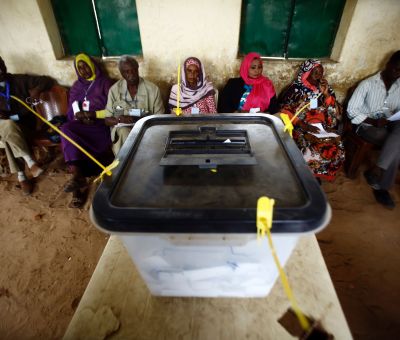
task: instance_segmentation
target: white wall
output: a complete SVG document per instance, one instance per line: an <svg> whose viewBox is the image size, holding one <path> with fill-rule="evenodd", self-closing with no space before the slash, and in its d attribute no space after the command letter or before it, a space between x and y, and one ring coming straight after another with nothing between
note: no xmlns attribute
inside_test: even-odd
<svg viewBox="0 0 400 340"><path fill-rule="evenodd" d="M221 87L229 77L237 76L240 63L237 54L240 20L241 0L204 0L200 1L182 0L136 0L137 6L144 58L139 58L141 74L158 84L166 97L169 86L175 81L177 60L193 55L199 57L205 64L207 74L217 87ZM60 55L60 43L57 31L54 27L54 17L49 9L49 0L0 0L0 54L6 62L10 72L19 73L27 72L52 75L62 84L71 85L75 77L71 59L56 60L56 55ZM342 49L334 53L339 55L338 62L326 63L327 77L340 94L355 81L377 71L389 54L400 48L400 35L397 30L400 19L400 0L348 0L347 24L348 30L339 34L342 41ZM293 79L298 69L299 61L266 60L264 73L272 79L278 91ZM120 77L114 61L107 61L106 66L111 76Z"/></svg>

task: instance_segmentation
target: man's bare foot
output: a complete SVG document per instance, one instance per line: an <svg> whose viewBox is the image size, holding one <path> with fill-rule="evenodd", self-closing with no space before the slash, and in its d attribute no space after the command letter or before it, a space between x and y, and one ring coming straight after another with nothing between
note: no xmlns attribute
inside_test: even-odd
<svg viewBox="0 0 400 340"><path fill-rule="evenodd" d="M35 163L35 165L34 163L30 169L31 173L34 178L36 178L42 174L45 171L41 168Z"/></svg>

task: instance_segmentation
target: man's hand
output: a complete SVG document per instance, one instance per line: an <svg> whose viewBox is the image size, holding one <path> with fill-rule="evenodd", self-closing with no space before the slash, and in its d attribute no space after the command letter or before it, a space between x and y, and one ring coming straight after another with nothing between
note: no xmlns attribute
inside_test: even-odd
<svg viewBox="0 0 400 340"><path fill-rule="evenodd" d="M106 117L105 120L105 125L110 126L114 126L118 124L118 118L113 116L114 117Z"/></svg>
<svg viewBox="0 0 400 340"><path fill-rule="evenodd" d="M383 127L387 125L388 124L388 120L385 118L379 118L381 119L376 119L374 120L375 124L373 124L377 127Z"/></svg>
<svg viewBox="0 0 400 340"><path fill-rule="evenodd" d="M132 124L137 122L140 118L141 117L129 116L125 115L121 115L120 117L119 115L119 122L125 124Z"/></svg>
<svg viewBox="0 0 400 340"><path fill-rule="evenodd" d="M388 124L388 120L385 118L383 118L377 119L368 118L364 120L364 123L370 124L376 127L383 127L387 125Z"/></svg>

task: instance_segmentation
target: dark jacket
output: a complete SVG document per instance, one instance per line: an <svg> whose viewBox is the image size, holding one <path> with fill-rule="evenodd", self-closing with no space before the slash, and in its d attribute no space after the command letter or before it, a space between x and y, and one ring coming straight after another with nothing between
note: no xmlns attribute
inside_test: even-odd
<svg viewBox="0 0 400 340"><path fill-rule="evenodd" d="M25 102L26 98L30 96L29 91L33 89L37 88L39 92L50 90L51 87L55 84L55 80L47 76L37 76L21 74L8 74L6 76L6 81L8 81L10 85L10 94L20 99ZM14 99L10 99L9 105L11 109L7 110L7 103L4 97L0 96L0 110L9 115L18 114L20 119L19 122L25 129L35 129L36 119L33 113L32 113L21 104Z"/></svg>
<svg viewBox="0 0 400 340"><path fill-rule="evenodd" d="M240 77L238 78L233 78L229 79L227 83L221 92L219 96L218 105L218 113L232 113L238 110L240 100L242 96L245 91L244 87L245 83L243 79ZM278 112L279 108L276 96L275 94L270 100L270 104L266 112L273 114Z"/></svg>

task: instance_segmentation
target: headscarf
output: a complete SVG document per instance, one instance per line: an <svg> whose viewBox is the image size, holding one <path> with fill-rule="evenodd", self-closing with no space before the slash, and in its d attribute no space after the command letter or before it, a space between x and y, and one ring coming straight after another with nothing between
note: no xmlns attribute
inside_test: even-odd
<svg viewBox="0 0 400 340"><path fill-rule="evenodd" d="M314 85L311 84L308 80L308 78L313 69L319 66L323 69L323 67L320 60L316 59L306 59L300 67L297 78L294 83L295 83L302 93L303 94L308 94L306 95L313 93L318 95L320 91L319 88ZM334 93L331 87L328 84L328 90L330 94Z"/></svg>
<svg viewBox="0 0 400 340"><path fill-rule="evenodd" d="M69 92L69 99L68 120L74 120L74 114L72 108L72 103L75 101L82 102L86 98L90 103L90 111L102 110L106 107L108 91L113 83L107 76L103 74L94 60L86 54L80 54L76 56L74 63L76 73L79 79L74 83ZM94 75L89 80L82 77L79 72L77 66L77 61L82 60L90 66Z"/></svg>
<svg viewBox="0 0 400 340"><path fill-rule="evenodd" d="M92 76L85 80L92 81L96 78L96 69L94 64L91 58L87 55L83 53L80 54L78 54L75 58L75 69L79 77L82 77L80 73L79 74L78 65L79 61L82 61L88 65L92 72Z"/></svg>
<svg viewBox="0 0 400 340"><path fill-rule="evenodd" d="M268 78L262 75L257 78L250 78L248 75L248 71L250 68L251 64L254 59L260 59L260 54L252 52L245 56L240 67L240 74L242 78L247 85L252 85L252 89L249 95L247 96L245 104L243 106L243 110L249 111L252 108L259 108L262 112L269 108L270 100L275 94L275 90L272 81Z"/></svg>
<svg viewBox="0 0 400 340"><path fill-rule="evenodd" d="M193 105L197 102L203 98L215 94L214 89L211 82L207 81L206 79L204 67L198 58L192 57L188 57L182 65L181 74L180 103L180 107L184 109ZM189 65L196 65L199 70L199 75L197 84L195 89L189 89L186 77L186 70ZM177 95L178 85L174 84L171 90L169 101L169 105L172 107L177 107Z"/></svg>

